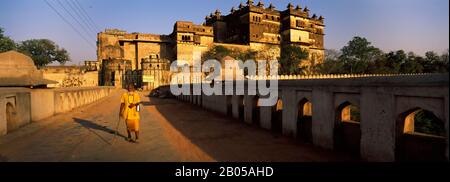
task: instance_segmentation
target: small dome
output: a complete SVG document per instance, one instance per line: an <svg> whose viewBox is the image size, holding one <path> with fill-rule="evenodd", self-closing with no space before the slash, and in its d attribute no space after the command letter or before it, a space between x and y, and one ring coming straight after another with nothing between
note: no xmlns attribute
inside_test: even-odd
<svg viewBox="0 0 450 182"><path fill-rule="evenodd" d="M15 51L7 51L9 52L0 53L0 67L4 68L7 67L16 68L14 67L19 67L22 69L27 68L36 69L36 67L32 59L26 55Z"/></svg>
<svg viewBox="0 0 450 182"><path fill-rule="evenodd" d="M9 52L0 53L0 86L34 86L51 84L56 82L48 80L43 79L43 75L35 66L33 61L30 57L18 52L14 51L7 51Z"/></svg>

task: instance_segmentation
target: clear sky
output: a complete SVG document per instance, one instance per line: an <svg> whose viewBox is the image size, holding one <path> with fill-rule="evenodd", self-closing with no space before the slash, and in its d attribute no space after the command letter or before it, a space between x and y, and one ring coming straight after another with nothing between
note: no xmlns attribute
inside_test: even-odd
<svg viewBox="0 0 450 182"><path fill-rule="evenodd" d="M50 8L44 0L0 0L0 27L5 28L5 34L17 41L21 41L34 38L49 38L68 50L74 63L78 63L87 59L96 60L96 50L95 45L97 32L106 28L117 28L132 32L163 34L171 33L175 21L180 20L202 23L205 16L217 9L221 10L223 14L228 13L232 6L237 6L242 0L77 0L89 15L97 27L83 30L71 16L65 12L61 5L71 12L74 17L79 19L80 24L85 24L80 19L71 8L78 12L75 4L68 4L67 0L48 0L48 2L79 30L89 42L85 41ZM288 3L307 5L311 12L325 17L326 29L325 46L329 49L341 49L353 36L364 36L375 45L385 51L389 51L401 49L423 55L426 51L431 50L441 53L448 49L449 41L449 0L271 0L278 10L285 10ZM269 4L269 0L264 0L265 6Z"/></svg>

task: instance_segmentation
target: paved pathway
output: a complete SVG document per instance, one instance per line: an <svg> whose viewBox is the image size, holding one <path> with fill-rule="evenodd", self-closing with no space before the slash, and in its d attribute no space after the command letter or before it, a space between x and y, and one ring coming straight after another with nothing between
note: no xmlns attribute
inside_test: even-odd
<svg viewBox="0 0 450 182"><path fill-rule="evenodd" d="M31 124L0 138L0 161L73 161L152 162L211 161L288 161L304 161L308 162L321 161L353 161L353 158L296 141L290 138L274 135L269 131L209 112L205 111L198 107L186 104L170 99L158 99L145 97L146 93L141 93L142 99L145 103L141 115L141 138L138 144L126 142L122 136L115 137L113 133L118 119L119 99L122 92L118 92L93 104ZM119 134L126 135L125 125L121 122Z"/></svg>

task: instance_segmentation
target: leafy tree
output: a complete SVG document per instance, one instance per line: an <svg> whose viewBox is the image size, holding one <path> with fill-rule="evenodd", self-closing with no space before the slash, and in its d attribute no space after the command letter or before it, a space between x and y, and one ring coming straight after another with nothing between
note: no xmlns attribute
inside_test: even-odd
<svg viewBox="0 0 450 182"><path fill-rule="evenodd" d="M419 56L416 56L413 52L409 52L407 56L407 57L406 61L402 64L400 69L400 73L422 73L423 71L423 67L420 63L423 58Z"/></svg>
<svg viewBox="0 0 450 182"><path fill-rule="evenodd" d="M226 57L227 56L232 56L231 53L233 52L232 50L220 45L218 46L214 46L206 52L203 54L203 58L205 58L201 61L206 61L211 59L215 59L215 60L219 61Z"/></svg>
<svg viewBox="0 0 450 182"><path fill-rule="evenodd" d="M449 72L449 53L448 49L445 53L440 56L440 61L442 65L441 70L439 71L444 72Z"/></svg>
<svg viewBox="0 0 450 182"><path fill-rule="evenodd" d="M424 72L433 73L437 73L448 72L448 52L443 54L440 56L436 53L432 51L429 51L425 53L425 58L423 63L424 67Z"/></svg>
<svg viewBox="0 0 450 182"><path fill-rule="evenodd" d="M324 62L313 67L316 73L325 74L340 74L345 72L343 68L343 62L339 60L340 55L341 57L341 52L336 50L328 49L326 49L325 52L325 57Z"/></svg>
<svg viewBox="0 0 450 182"><path fill-rule="evenodd" d="M36 66L40 68L54 62L59 62L60 64L64 64L68 61L70 61L69 55L67 51L63 48L61 48L52 41L47 39L31 39L33 40L28 40L21 42L18 46L18 50L23 53L31 57L33 60Z"/></svg>
<svg viewBox="0 0 450 182"><path fill-rule="evenodd" d="M370 62L372 62L382 55L382 51L379 49L371 45L371 43L366 38L358 37L354 37L348 44L341 49L342 55L338 58L344 62L344 68L347 72L352 73L366 73Z"/></svg>
<svg viewBox="0 0 450 182"><path fill-rule="evenodd" d="M325 49L325 60L332 60L337 61L342 54L340 51L332 49Z"/></svg>
<svg viewBox="0 0 450 182"><path fill-rule="evenodd" d="M405 63L407 59L407 57L406 53L402 50L397 50L399 51L388 53L387 58L387 63L386 67L389 69L389 73L399 73L400 71L401 65Z"/></svg>
<svg viewBox="0 0 450 182"><path fill-rule="evenodd" d="M309 55L309 53L305 50L297 46L293 45L284 45L281 50L281 56L279 62L280 65L279 70L279 74L301 74L307 68L305 67L300 67L301 63L307 59Z"/></svg>
<svg viewBox="0 0 450 182"><path fill-rule="evenodd" d="M256 59L258 52L256 51L250 50L248 50L243 52L237 51L232 53L232 55L236 55L236 59L239 60L243 61L244 62L248 60L251 60L256 61Z"/></svg>
<svg viewBox="0 0 450 182"><path fill-rule="evenodd" d="M0 53L3 52L9 51L11 50L15 50L16 48L16 44L12 39L8 37L3 34L4 32L2 28L0 26Z"/></svg>

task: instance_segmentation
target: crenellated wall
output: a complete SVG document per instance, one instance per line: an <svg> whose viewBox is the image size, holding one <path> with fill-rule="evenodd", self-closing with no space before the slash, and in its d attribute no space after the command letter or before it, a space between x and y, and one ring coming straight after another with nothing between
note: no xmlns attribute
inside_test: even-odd
<svg viewBox="0 0 450 182"><path fill-rule="evenodd" d="M448 161L448 128L449 118L448 114L449 106L448 74L425 74L423 75L414 75L364 76L348 78L343 76L338 78L325 76L318 78L303 78L295 80L280 80L278 89L280 102L278 107L258 107L258 96L252 95L234 95L196 96L186 95L178 96L178 99L198 105L208 110L226 114L250 124L256 124L263 128L272 130L276 132L278 126L282 134L294 137L304 136L301 131L305 132L299 113L303 106L304 101L310 101L312 112L309 131L312 135L312 143L317 146L330 149L337 149L341 143L346 143L346 149L358 150L353 154L360 156L363 160L372 161L400 161L404 152L425 151L420 155L435 154L440 155ZM418 108L432 112L439 120L445 123L445 136L441 137L404 133L405 115ZM341 122L343 108L347 103L359 108L360 122ZM427 144L417 145L413 148L407 148L413 146L409 143L420 142ZM431 156L423 156L424 161ZM247 86L249 81L244 81ZM430 150L425 150L428 146Z"/></svg>

